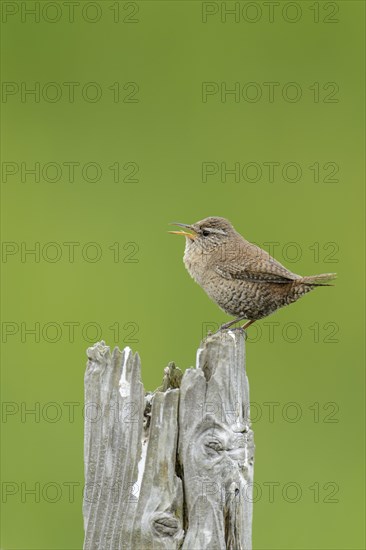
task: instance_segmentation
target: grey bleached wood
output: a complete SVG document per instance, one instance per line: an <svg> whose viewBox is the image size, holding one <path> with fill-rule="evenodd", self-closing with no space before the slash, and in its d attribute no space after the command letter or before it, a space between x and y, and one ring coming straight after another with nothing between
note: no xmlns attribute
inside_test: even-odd
<svg viewBox="0 0 366 550"><path fill-rule="evenodd" d="M183 377L173 362L166 368L161 391L145 394L141 380L140 357L127 348L122 352L117 348L112 352L103 341L88 349L88 362L85 378L85 487L83 508L85 533L84 550L90 550L199 550L212 549L251 550L253 463L254 444L249 417L249 391L245 368L244 331L230 330L206 337L198 350L196 368L186 370Z"/></svg>
<svg viewBox="0 0 366 550"><path fill-rule="evenodd" d="M183 470L188 527L183 546L187 550L214 549L246 550L251 548L252 502L254 449L253 436L249 419L249 389L247 377L244 368L245 361L244 350L244 334L242 330L219 332L207 339L198 350L196 369L188 369L184 375L181 387L179 423L179 460Z"/></svg>

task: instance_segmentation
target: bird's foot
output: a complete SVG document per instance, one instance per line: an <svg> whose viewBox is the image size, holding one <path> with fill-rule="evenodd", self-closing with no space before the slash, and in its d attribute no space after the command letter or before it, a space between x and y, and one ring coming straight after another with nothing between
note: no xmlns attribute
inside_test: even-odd
<svg viewBox="0 0 366 550"><path fill-rule="evenodd" d="M246 330L249 326L255 322L255 320L250 320L246 322L241 328L246 331Z"/></svg>
<svg viewBox="0 0 366 550"><path fill-rule="evenodd" d="M220 326L217 332L228 329L229 328L237 322L237 320L233 320L231 321L226 323Z"/></svg>
<svg viewBox="0 0 366 550"><path fill-rule="evenodd" d="M225 323L220 326L217 332L228 329L234 325L235 324L246 318L242 316ZM237 327L233 330L237 329L241 329L243 327Z"/></svg>
<svg viewBox="0 0 366 550"><path fill-rule="evenodd" d="M221 325L218 330L213 333L213 334L217 334L224 330L231 328L234 324L239 322L243 320L243 316L228 322ZM246 331L246 330L249 326L255 322L255 320L249 320L243 325L239 327L235 327L231 330L242 330Z"/></svg>

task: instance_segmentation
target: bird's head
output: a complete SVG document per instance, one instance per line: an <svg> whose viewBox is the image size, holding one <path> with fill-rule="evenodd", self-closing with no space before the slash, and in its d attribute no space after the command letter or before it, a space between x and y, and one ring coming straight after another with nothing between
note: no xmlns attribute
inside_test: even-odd
<svg viewBox="0 0 366 550"><path fill-rule="evenodd" d="M230 237L235 234L235 230L229 221L221 217L208 217L193 224L173 223L171 224L184 228L184 230L178 231L170 231L170 233L175 234L186 236L186 248L189 249L193 248L207 254L220 246L224 245Z"/></svg>

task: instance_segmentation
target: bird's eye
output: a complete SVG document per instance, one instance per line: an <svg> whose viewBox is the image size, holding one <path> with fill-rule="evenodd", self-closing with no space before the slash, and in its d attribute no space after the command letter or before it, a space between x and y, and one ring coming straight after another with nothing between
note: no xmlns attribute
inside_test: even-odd
<svg viewBox="0 0 366 550"><path fill-rule="evenodd" d="M209 236L210 232L206 230L202 230L202 235L206 237Z"/></svg>

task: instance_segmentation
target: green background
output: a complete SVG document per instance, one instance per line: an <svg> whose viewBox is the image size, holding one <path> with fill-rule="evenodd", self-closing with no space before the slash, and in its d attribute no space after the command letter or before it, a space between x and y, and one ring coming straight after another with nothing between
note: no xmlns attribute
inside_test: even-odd
<svg viewBox="0 0 366 550"><path fill-rule="evenodd" d="M58 15L51 6L38 22L20 11L2 19L2 81L33 86L56 82L64 92L56 102L15 93L2 98L3 170L16 166L19 172L2 180L2 240L15 254L2 257L2 397L6 413L2 418L2 549L82 549L83 533L81 508L83 479L83 379L87 347L97 338L121 347L128 344L141 355L145 388L152 390L160 384L164 367L173 358L182 369L193 365L205 323L220 323L229 320L187 275L182 262L184 241L167 233L171 221L191 223L210 215L226 216L246 238L259 244L275 243L274 256L295 272L309 274L337 271L337 286L318 290L249 329L247 364L253 409L256 450L255 477L258 488L254 511L254 549L364 549L363 364L363 170L364 148L363 73L364 3L351 1L331 3L297 2L302 14L297 22L288 22L297 14L282 1L270 23L265 3L257 2L257 8L241 1L237 23L232 16L222 17L223 3L210 3L219 12L202 21L202 2L156 1L120 4L120 21L114 22L113 2L100 2L101 18L93 24L81 16L85 3L80 2L71 23L65 7L58 22L49 22ZM202 181L203 162L262 166L259 181L220 179L220 172ZM80 162L72 183L65 167L58 181L30 176L21 178L21 162L29 168L36 164ZM212 95L202 102L202 82L226 83L228 90L237 81L245 97ZM97 82L103 94L98 102L85 101L80 91L87 82ZM298 182L285 181L281 168L291 161L302 167ZM80 168L91 161L103 170L99 181L87 181ZM30 248L40 246L40 257L21 256L22 241ZM64 82L78 82L74 102L68 101ZM138 164L137 181L121 181L131 169L129 162ZM128 82L138 84L137 102L122 101L132 89ZM265 162L281 163L271 183ZM76 242L74 262L70 262L64 242ZM303 96L297 101L289 101L295 88L285 84L295 81ZM119 81L122 99L116 103L110 85ZM120 181L114 182L110 165L120 163ZM97 243L102 255L99 261L90 261L95 251L89 242ZM275 97L270 102L266 82L276 82ZM40 338L24 332L39 322ZM73 343L64 323L76 323ZM263 93L258 101L247 101L252 95L255 88ZM320 163L319 181L314 181L314 162ZM119 242L120 261L109 247ZM75 499L69 497L67 483L75 485ZM40 497L25 493L39 484ZM67 403L74 403L74 418L69 419ZM335 162L338 172L331 182L327 176L333 168ZM59 261L50 261L56 250L62 250ZM275 483L274 499L269 496L269 483ZM39 407L39 418L25 411ZM314 82L319 82L319 99L314 94ZM98 15L91 7L86 17Z"/></svg>

